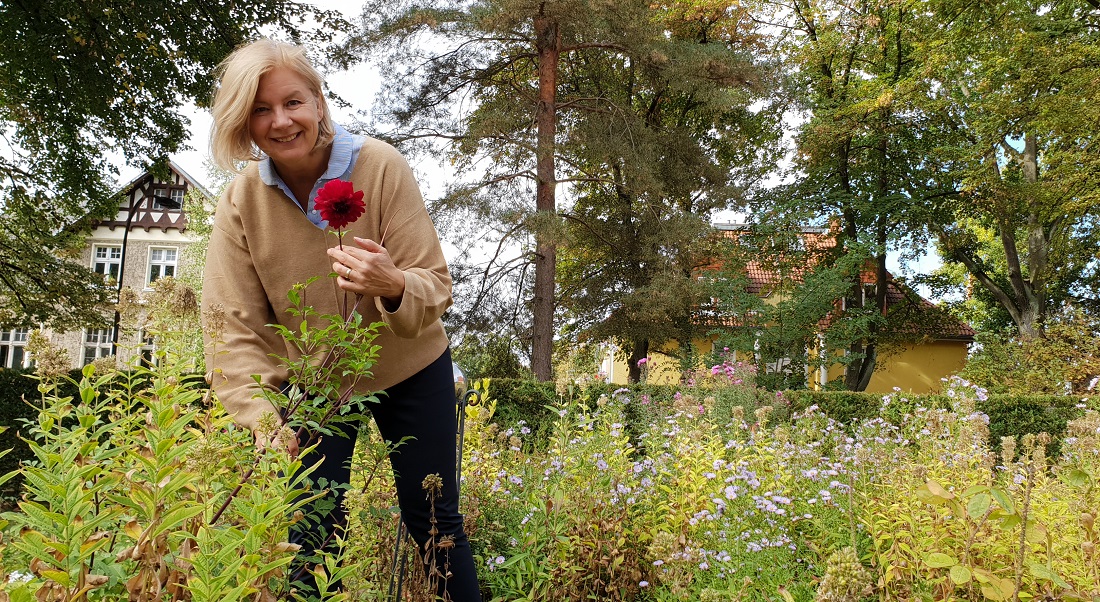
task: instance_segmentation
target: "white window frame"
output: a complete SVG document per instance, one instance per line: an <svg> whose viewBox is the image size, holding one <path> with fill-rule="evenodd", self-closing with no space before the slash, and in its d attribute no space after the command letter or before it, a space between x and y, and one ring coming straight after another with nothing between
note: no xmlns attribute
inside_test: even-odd
<svg viewBox="0 0 1100 602"><path fill-rule="evenodd" d="M168 276L175 277L178 273L179 251L178 247L155 246L149 248L146 275L146 288L150 288L155 280ZM157 252L164 252L165 256L170 252L173 257L171 261L164 259L158 260L154 259ZM165 273L167 267L171 268L171 274ZM157 269L157 273L154 277L154 269Z"/></svg>
<svg viewBox="0 0 1100 602"><path fill-rule="evenodd" d="M106 328L90 329L83 330L82 343L81 365L86 365L91 363L97 359L110 356L112 349L113 328Z"/></svg>
<svg viewBox="0 0 1100 602"><path fill-rule="evenodd" d="M153 196L149 201L150 208L157 211L181 211L183 206L186 191L184 187L180 186L163 186L154 189ZM169 207L161 205L155 196L159 196L167 198L178 203L178 207Z"/></svg>
<svg viewBox="0 0 1100 602"><path fill-rule="evenodd" d="M156 342L154 336L143 329L139 331L139 339L142 344L140 349L141 365L148 368L158 365L158 359L156 353Z"/></svg>
<svg viewBox="0 0 1100 602"><path fill-rule="evenodd" d="M10 368L14 369L29 368L32 364L31 359L25 348L29 337L30 328L16 328L11 330L0 331L0 368ZM15 359L19 359L19 365L12 365Z"/></svg>
<svg viewBox="0 0 1100 602"><path fill-rule="evenodd" d="M92 255L92 269L97 273L104 275L109 283L117 283L121 275L122 246L117 244L97 244L93 246ZM114 266L115 275L111 273L111 266ZM101 250L104 254L101 258Z"/></svg>

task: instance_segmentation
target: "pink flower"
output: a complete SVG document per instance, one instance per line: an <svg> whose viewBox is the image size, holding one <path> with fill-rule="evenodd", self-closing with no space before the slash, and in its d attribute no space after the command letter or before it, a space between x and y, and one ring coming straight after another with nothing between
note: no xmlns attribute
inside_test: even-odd
<svg viewBox="0 0 1100 602"><path fill-rule="evenodd" d="M364 193L360 191L356 191L351 183L347 181L336 179L328 182L319 190L315 199L315 207L319 212L322 218L327 221L330 227L338 230L354 222L365 212Z"/></svg>
<svg viewBox="0 0 1100 602"><path fill-rule="evenodd" d="M640 367L646 365L648 361L648 357L643 357L637 361L637 365Z"/></svg>

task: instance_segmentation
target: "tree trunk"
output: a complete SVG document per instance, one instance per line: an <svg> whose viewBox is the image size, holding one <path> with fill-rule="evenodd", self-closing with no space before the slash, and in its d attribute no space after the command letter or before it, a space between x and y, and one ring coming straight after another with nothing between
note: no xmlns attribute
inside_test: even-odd
<svg viewBox="0 0 1100 602"><path fill-rule="evenodd" d="M631 383L638 383L641 379L642 368L638 362L643 358L647 358L649 350L649 339L635 340L632 347L630 358L628 360L628 381Z"/></svg>
<svg viewBox="0 0 1100 602"><path fill-rule="evenodd" d="M874 261L875 310L885 319L887 313L888 275L886 249L888 238L888 220L885 213L879 212L875 219L875 232L876 254ZM863 353L864 357L860 363L858 370L849 383L849 390L862 392L867 389L877 364L878 325L872 321L869 325ZM886 169L887 161L888 139L882 136L878 146L879 159L881 163L876 184L878 199L884 202L889 194L889 177ZM883 123L887 121L888 115L883 113Z"/></svg>
<svg viewBox="0 0 1100 602"><path fill-rule="evenodd" d="M556 213L555 188L555 149L557 72L560 54L560 34L557 21L540 12L534 22L539 63L539 100L536 113L537 135L536 158L536 210L541 215ZM556 253L556 245L550 234L536 230L536 249L534 261L535 277L533 305L532 370L538 380L547 381L552 379L552 364Z"/></svg>

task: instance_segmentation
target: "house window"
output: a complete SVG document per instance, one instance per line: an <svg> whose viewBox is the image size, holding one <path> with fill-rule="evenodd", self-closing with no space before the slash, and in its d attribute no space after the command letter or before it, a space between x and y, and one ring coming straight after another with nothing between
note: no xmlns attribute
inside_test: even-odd
<svg viewBox="0 0 1100 602"><path fill-rule="evenodd" d="M178 249L174 248L151 248L149 256L148 285L150 285L158 279L164 277L174 277L176 273L178 253Z"/></svg>
<svg viewBox="0 0 1100 602"><path fill-rule="evenodd" d="M156 349L154 336L143 330L139 334L142 345L140 352L140 361L142 366L148 368L152 368L158 363L155 355Z"/></svg>
<svg viewBox="0 0 1100 602"><path fill-rule="evenodd" d="M93 269L96 273L103 274L109 282L118 282L121 263L122 251L121 246L113 245L95 245L93 253Z"/></svg>
<svg viewBox="0 0 1100 602"><path fill-rule="evenodd" d="M89 329L85 331L83 351L83 364L87 365L99 358L111 356L112 338L113 329Z"/></svg>
<svg viewBox="0 0 1100 602"><path fill-rule="evenodd" d="M152 208L156 210L163 210L167 211L178 210L183 206L185 191L184 187L166 189L162 188L154 190L152 202ZM162 201L167 198L170 202Z"/></svg>
<svg viewBox="0 0 1100 602"><path fill-rule="evenodd" d="M29 332L29 328L17 328L19 329L0 331L0 368L13 368L17 369L31 366L29 359L25 352L25 347L27 343Z"/></svg>

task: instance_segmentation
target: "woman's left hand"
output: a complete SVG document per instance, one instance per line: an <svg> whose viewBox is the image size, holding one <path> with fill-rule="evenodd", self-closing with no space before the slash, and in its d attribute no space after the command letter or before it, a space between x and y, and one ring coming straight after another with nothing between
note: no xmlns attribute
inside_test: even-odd
<svg viewBox="0 0 1100 602"><path fill-rule="evenodd" d="M327 254L334 260L333 271L338 275L337 284L341 289L366 296L380 297L394 304L400 303L405 287L405 277L403 272L395 266L386 249L373 240L353 237L354 241L358 248L346 244L342 249L338 247L330 248Z"/></svg>

